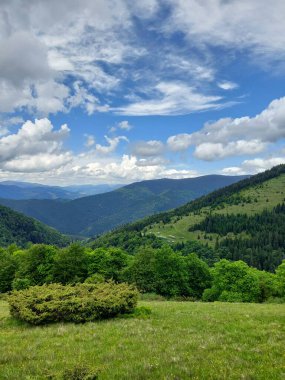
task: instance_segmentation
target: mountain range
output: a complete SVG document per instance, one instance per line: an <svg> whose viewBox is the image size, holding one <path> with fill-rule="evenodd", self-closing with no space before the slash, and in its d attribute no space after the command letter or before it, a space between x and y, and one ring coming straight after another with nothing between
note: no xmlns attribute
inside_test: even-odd
<svg viewBox="0 0 285 380"><path fill-rule="evenodd" d="M9 207L26 215L34 218L54 228L63 233L77 236L95 236L111 230L118 226L134 221L147 216L177 207L212 191L239 181L248 176L233 176L209 175L195 178L181 179L177 180L171 179L162 179L145 181L134 183L106 193L94 195L73 200L59 199L24 199L20 200L8 199L0 199L0 204Z"/></svg>
<svg viewBox="0 0 285 380"><path fill-rule="evenodd" d="M10 199L17 200L40 199L65 199L69 200L76 199L81 197L90 195L94 195L106 192L111 191L122 186L123 185L110 185L106 184L98 185L73 185L64 187L56 186L51 186L34 183L23 182L15 181L4 181L0 183L0 198Z"/></svg>

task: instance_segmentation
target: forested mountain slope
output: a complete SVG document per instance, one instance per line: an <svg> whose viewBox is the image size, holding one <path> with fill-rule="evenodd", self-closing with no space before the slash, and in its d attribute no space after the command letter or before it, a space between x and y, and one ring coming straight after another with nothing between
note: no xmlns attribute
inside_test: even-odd
<svg viewBox="0 0 285 380"><path fill-rule="evenodd" d="M46 224L51 226L64 233L76 235L89 236L97 235L110 230L120 225L137 220L146 216L166 210L172 209L213 190L236 182L245 177L231 176L210 175L194 178L177 180L167 179L144 181L132 184L107 193L90 196L70 201L54 200L25 200L17 201L13 200L1 199L0 203L37 219Z"/></svg>
<svg viewBox="0 0 285 380"><path fill-rule="evenodd" d="M52 244L62 246L66 245L69 241L69 239L53 229L31 218L0 205L0 246L4 247L12 244L16 244L20 246L24 246L28 243L39 243Z"/></svg>
<svg viewBox="0 0 285 380"><path fill-rule="evenodd" d="M211 255L217 258L226 258L234 260L242 259L248 263L261 269L273 270L285 256L285 165L280 165L270 170L211 193L174 210L149 217L135 223L126 226L96 240L92 245L106 244L108 240L119 246L130 247L136 242L139 235L143 236L156 244L155 236L182 250L186 247L193 250L193 244L188 241L195 242L195 251L203 246L209 248L207 253L202 249L203 255L211 261Z"/></svg>

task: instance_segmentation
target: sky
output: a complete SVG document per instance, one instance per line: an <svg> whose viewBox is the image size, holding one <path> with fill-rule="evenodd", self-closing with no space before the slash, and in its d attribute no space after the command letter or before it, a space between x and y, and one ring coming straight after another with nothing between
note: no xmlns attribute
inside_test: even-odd
<svg viewBox="0 0 285 380"><path fill-rule="evenodd" d="M285 162L285 0L144 0L0 0L0 180L19 180L55 185L86 184L122 184L157 178L186 178L215 173L229 175L254 174Z"/></svg>

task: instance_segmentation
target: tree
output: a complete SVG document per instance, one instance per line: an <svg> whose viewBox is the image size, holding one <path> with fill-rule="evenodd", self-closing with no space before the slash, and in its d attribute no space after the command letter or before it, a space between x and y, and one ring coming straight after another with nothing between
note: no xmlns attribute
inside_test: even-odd
<svg viewBox="0 0 285 380"><path fill-rule="evenodd" d="M196 298L201 298L203 291L211 286L211 277L210 270L208 266L205 262L198 258L197 254L192 253L185 257L184 258L188 278L188 282L190 290L190 295Z"/></svg>
<svg viewBox="0 0 285 380"><path fill-rule="evenodd" d="M12 255L6 251L2 250L0 252L0 293L4 293L11 290L12 288L12 282L14 278L16 269L17 267L16 262Z"/></svg>
<svg viewBox="0 0 285 380"><path fill-rule="evenodd" d="M31 285L41 285L45 283L50 283L53 279L53 269L55 257L58 251L56 247L48 245L40 244L32 245L26 250L20 251L16 251L14 254L17 259L18 263L18 269L16 275L17 278L23 278L28 279Z"/></svg>
<svg viewBox="0 0 285 380"><path fill-rule="evenodd" d="M97 274L103 275L105 279L112 279L117 282L121 281L123 276L124 271L128 265L131 257L122 250L118 248L114 248L99 248L92 251L88 253L88 275L91 276Z"/></svg>
<svg viewBox="0 0 285 380"><path fill-rule="evenodd" d="M207 301L220 300L218 301L241 302L258 302L260 298L261 294L259 283L259 279L255 269L251 268L245 263L242 261L231 262L225 259L223 259L214 265L212 271L213 281L210 290L206 289L203 294L203 300Z"/></svg>
<svg viewBox="0 0 285 380"><path fill-rule="evenodd" d="M78 282L82 282L86 279L88 272L88 258L84 248L80 244L74 243L67 248L59 250L55 258L53 272L53 282L58 282L64 284L73 284Z"/></svg>

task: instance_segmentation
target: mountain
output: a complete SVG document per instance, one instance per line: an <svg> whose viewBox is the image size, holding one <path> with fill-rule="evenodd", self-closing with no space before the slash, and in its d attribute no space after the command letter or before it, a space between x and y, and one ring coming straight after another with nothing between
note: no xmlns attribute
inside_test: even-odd
<svg viewBox="0 0 285 380"><path fill-rule="evenodd" d="M233 176L210 175L194 178L176 180L170 179L164 179L145 181L134 183L107 193L81 198L72 201L52 200L9 200L1 199L0 203L37 219L46 224L51 226L64 233L75 235L92 236L103 233L123 224L137 220L146 216L179 206L190 200L194 199L213 190L236 182L245 177Z"/></svg>
<svg viewBox="0 0 285 380"><path fill-rule="evenodd" d="M92 185L88 184L90 185L72 185L63 187L63 189L67 190L69 192L80 194L80 197L92 195L95 195L107 192L117 189L123 186L124 185L116 184L108 184ZM75 197L79 199L79 196Z"/></svg>
<svg viewBox="0 0 285 380"><path fill-rule="evenodd" d="M51 186L25 182L13 181L4 181L0 183L0 198L10 199L17 200L40 199L65 199L70 200L75 199L86 196L98 194L113 190L120 187L122 185L78 185L62 187L58 186Z"/></svg>
<svg viewBox="0 0 285 380"><path fill-rule="evenodd" d="M69 239L53 229L31 218L0 205L0 246L7 246L11 244L16 244L20 246L25 246L28 242L37 243L52 244L62 246L66 245L69 241Z"/></svg>
<svg viewBox="0 0 285 380"><path fill-rule="evenodd" d="M226 258L232 260L242 260L259 269L273 271L285 257L285 165L280 165L265 172L254 176L213 192L173 210L155 215L125 226L105 235L90 243L93 247L108 245L119 246L133 254L140 244L160 245L163 240L184 254L194 251L202 258L211 263L220 258Z"/></svg>

